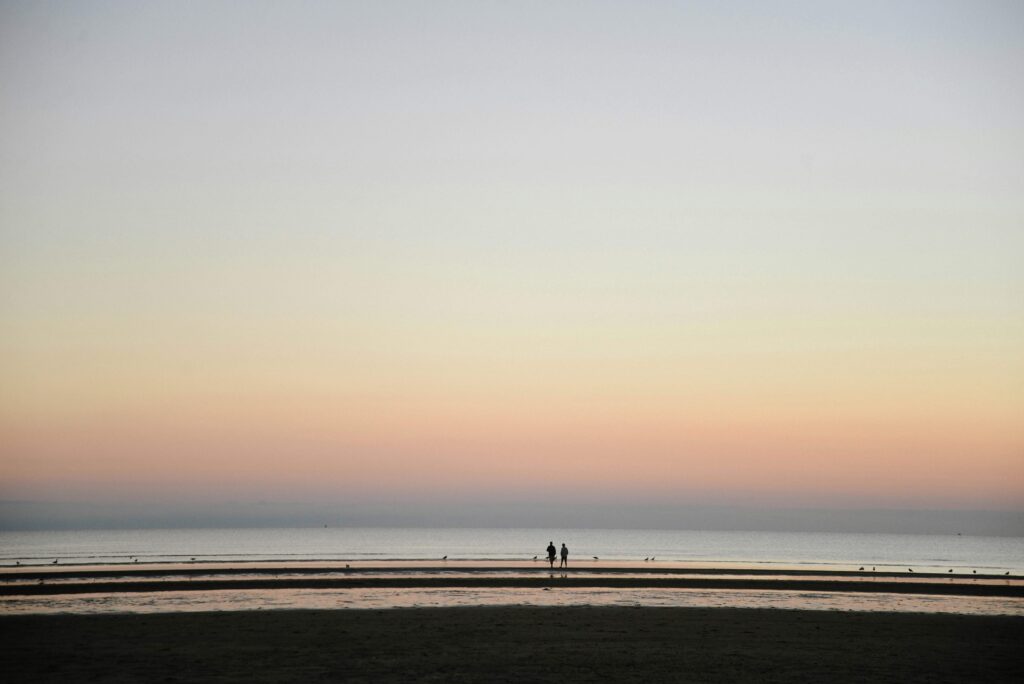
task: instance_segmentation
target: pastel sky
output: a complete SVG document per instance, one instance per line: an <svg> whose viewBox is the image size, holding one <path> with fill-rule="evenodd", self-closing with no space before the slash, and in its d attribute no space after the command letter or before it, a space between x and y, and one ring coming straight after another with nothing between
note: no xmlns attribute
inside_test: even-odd
<svg viewBox="0 0 1024 684"><path fill-rule="evenodd" d="M857 507L1024 509L1024 5L1017 2L373 2L3 2L0 6L0 497L7 499L212 501L220 499L386 501L603 501Z"/></svg>

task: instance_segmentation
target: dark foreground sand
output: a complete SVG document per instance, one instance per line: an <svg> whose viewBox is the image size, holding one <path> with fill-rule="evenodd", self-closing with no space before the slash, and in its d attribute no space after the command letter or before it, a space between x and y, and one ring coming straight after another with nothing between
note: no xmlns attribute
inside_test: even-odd
<svg viewBox="0 0 1024 684"><path fill-rule="evenodd" d="M590 681L791 682L1024 682L1024 618L1014 617L721 609L586 607L558 608L478 607L471 608L203 613L185 614L0 616L6 682L253 682L314 681L403 682L407 681L568 682Z"/></svg>

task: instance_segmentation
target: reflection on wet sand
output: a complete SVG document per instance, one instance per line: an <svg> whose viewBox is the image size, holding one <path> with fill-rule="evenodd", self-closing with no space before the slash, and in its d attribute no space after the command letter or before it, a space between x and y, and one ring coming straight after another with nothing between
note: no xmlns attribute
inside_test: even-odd
<svg viewBox="0 0 1024 684"><path fill-rule="evenodd" d="M460 580L508 580L537 578L587 580L634 580L638 583L653 583L666 580L732 580L814 582L829 583L844 582L953 585L962 586L1024 587L1024 579L992 576L908 575L881 573L868 575L863 573L807 572L800 574L789 572L755 574L742 571L655 571L638 572L627 570L574 570L570 572L526 572L516 569L438 570L370 567L366 569L335 570L328 568L297 569L293 568L264 569L255 571L237 568L226 571L218 568L190 569L187 574L177 569L141 572L120 570L51 571L12 573L0 573L0 587L38 584L40 579L49 585L110 584L129 584L144 579L147 583L207 580L235 581L240 583L269 579L286 581L304 578L370 580L424 580L441 578L454 582Z"/></svg>
<svg viewBox="0 0 1024 684"><path fill-rule="evenodd" d="M192 591L167 591L148 593L127 593L121 592L44 596L13 596L0 599L0 613L13 614L36 613L134 613L306 609L377 609L392 608L525 605L534 606L565 606L576 605L609 606L762 608L847 611L938 613L1024 616L1024 598L943 596L911 594L829 592L825 591L728 590L574 587L540 589L528 588L448 588L417 588L318 590L305 589Z"/></svg>
<svg viewBox="0 0 1024 684"><path fill-rule="evenodd" d="M961 577L921 573L909 576L896 573L879 573L794 570L778 573L722 568L648 570L644 569L612 567L557 571L485 566L456 569L395 565L339 569L332 566L279 567L211 566L200 568L92 568L85 566L60 570L29 569L0 574L0 596L122 592L205 591L258 589L267 590L439 589L446 588L486 589L490 588L523 589L565 588L751 590L899 593L1024 598L1024 581L1017 578L986 576Z"/></svg>

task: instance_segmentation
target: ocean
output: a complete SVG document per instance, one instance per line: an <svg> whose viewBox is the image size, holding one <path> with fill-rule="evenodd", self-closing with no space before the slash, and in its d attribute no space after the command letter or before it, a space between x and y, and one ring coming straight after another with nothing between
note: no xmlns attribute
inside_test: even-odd
<svg viewBox="0 0 1024 684"><path fill-rule="evenodd" d="M874 565L879 571L913 569L917 572L940 572L1024 575L1024 538L947 535L904 535L886 534L573 529L367 528L311 528L12 531L0 532L0 566L27 565L88 565L122 563L169 563L188 561L243 563L261 561L284 562L322 561L373 562L439 560L489 562L525 561L544 556L548 542L567 543L573 561L643 562L647 558L664 564L788 569L808 568L845 570Z"/></svg>

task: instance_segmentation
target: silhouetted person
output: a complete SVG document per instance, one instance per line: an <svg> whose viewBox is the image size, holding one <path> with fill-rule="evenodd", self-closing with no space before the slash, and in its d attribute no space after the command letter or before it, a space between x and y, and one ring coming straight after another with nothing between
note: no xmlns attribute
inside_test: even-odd
<svg viewBox="0 0 1024 684"><path fill-rule="evenodd" d="M560 550L561 559L560 568L566 568L567 566L569 551L565 543L563 543Z"/></svg>
<svg viewBox="0 0 1024 684"><path fill-rule="evenodd" d="M547 550L548 558L550 566L553 570L553 565L555 561L556 557L556 549L552 541L550 541Z"/></svg>

